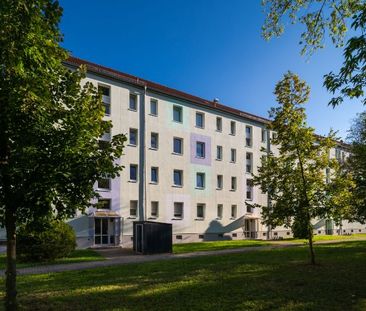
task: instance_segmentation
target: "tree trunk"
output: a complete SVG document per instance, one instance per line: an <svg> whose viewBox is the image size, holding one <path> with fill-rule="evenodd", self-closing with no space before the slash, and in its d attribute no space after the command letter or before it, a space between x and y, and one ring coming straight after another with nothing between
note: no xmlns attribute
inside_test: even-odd
<svg viewBox="0 0 366 311"><path fill-rule="evenodd" d="M5 221L7 237L7 255L6 278L6 288L5 307L7 311L12 311L17 309L17 303L16 296L17 298L16 283L16 233L15 216L12 210L6 210L6 217Z"/></svg>
<svg viewBox="0 0 366 311"><path fill-rule="evenodd" d="M311 223L310 217L309 216L308 225L308 233L309 237L308 239L309 243L310 257L310 261L312 265L314 265L316 264L315 259L315 255L313 247L313 229Z"/></svg>

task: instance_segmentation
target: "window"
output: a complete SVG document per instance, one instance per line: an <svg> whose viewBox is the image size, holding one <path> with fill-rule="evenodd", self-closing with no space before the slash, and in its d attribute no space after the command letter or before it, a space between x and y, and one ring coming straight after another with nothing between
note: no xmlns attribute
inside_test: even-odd
<svg viewBox="0 0 366 311"><path fill-rule="evenodd" d="M151 183L158 183L158 179L159 175L158 177L159 174L158 167L151 167Z"/></svg>
<svg viewBox="0 0 366 311"><path fill-rule="evenodd" d="M102 102L105 108L105 113L106 115L110 115L111 110L110 99L110 88L105 86L98 85L98 90L102 95Z"/></svg>
<svg viewBox="0 0 366 311"><path fill-rule="evenodd" d="M231 177L231 190L234 191L236 190L237 186L237 178L235 177Z"/></svg>
<svg viewBox="0 0 366 311"><path fill-rule="evenodd" d="M137 165L131 164L130 167L130 181L137 181Z"/></svg>
<svg viewBox="0 0 366 311"><path fill-rule="evenodd" d="M266 142L267 138L267 133L266 129L263 129L262 127L261 134L261 140L264 144Z"/></svg>
<svg viewBox="0 0 366 311"><path fill-rule="evenodd" d="M236 125L235 121L231 121L230 124L230 133L231 135L235 135L236 133Z"/></svg>
<svg viewBox="0 0 366 311"><path fill-rule="evenodd" d="M204 188L205 186L205 174L203 173L197 173L196 176L196 187L199 188Z"/></svg>
<svg viewBox="0 0 366 311"><path fill-rule="evenodd" d="M150 115L158 116L156 115L158 115L158 101L155 99L150 99Z"/></svg>
<svg viewBox="0 0 366 311"><path fill-rule="evenodd" d="M335 150L335 156L337 160L341 160L341 150L337 148Z"/></svg>
<svg viewBox="0 0 366 311"><path fill-rule="evenodd" d="M183 219L183 203L181 202L174 202L174 218L181 219Z"/></svg>
<svg viewBox="0 0 366 311"><path fill-rule="evenodd" d="M179 138L174 138L173 141L173 153L178 154L183 154L183 139Z"/></svg>
<svg viewBox="0 0 366 311"><path fill-rule="evenodd" d="M137 146L138 142L138 133L137 129L130 129L129 132L129 144L135 146Z"/></svg>
<svg viewBox="0 0 366 311"><path fill-rule="evenodd" d="M231 218L237 218L237 205L232 205L231 208Z"/></svg>
<svg viewBox="0 0 366 311"><path fill-rule="evenodd" d="M136 111L137 109L137 95L134 94L130 94L129 101L129 109L132 110Z"/></svg>
<svg viewBox="0 0 366 311"><path fill-rule="evenodd" d="M109 126L107 130L105 132L101 137L100 139L106 141L110 141L111 139L111 126ZM104 121L103 120L104 124L108 124L110 122Z"/></svg>
<svg viewBox="0 0 366 311"><path fill-rule="evenodd" d="M203 142L196 142L196 157L203 158L205 158L205 143Z"/></svg>
<svg viewBox="0 0 366 311"><path fill-rule="evenodd" d="M222 146L217 146L216 151L216 159L218 160L222 160L223 156L223 151Z"/></svg>
<svg viewBox="0 0 366 311"><path fill-rule="evenodd" d="M253 213L253 207L249 205L246 205L246 209L247 213Z"/></svg>
<svg viewBox="0 0 366 311"><path fill-rule="evenodd" d="M178 106L173 106L173 120L176 122L182 122L182 107Z"/></svg>
<svg viewBox="0 0 366 311"><path fill-rule="evenodd" d="M246 134L245 142L247 147L251 147L252 145L252 127L250 126L246 126L245 129L245 136Z"/></svg>
<svg viewBox="0 0 366 311"><path fill-rule="evenodd" d="M138 208L137 210L138 205L138 201L134 200L131 200L130 203L130 217L137 217L138 213Z"/></svg>
<svg viewBox="0 0 366 311"><path fill-rule="evenodd" d="M173 182L174 186L182 186L183 184L183 171L181 170L174 170Z"/></svg>
<svg viewBox="0 0 366 311"><path fill-rule="evenodd" d="M203 128L204 128L204 114L202 113L198 113L197 111L196 116L196 127Z"/></svg>
<svg viewBox="0 0 366 311"><path fill-rule="evenodd" d="M246 195L246 199L249 200L253 200L253 180L251 179L247 179L246 182L246 188L247 186Z"/></svg>
<svg viewBox="0 0 366 311"><path fill-rule="evenodd" d="M100 178L97 185L98 189L109 189L107 190L111 189L111 179L109 178Z"/></svg>
<svg viewBox="0 0 366 311"><path fill-rule="evenodd" d="M222 219L223 217L223 204L218 204L217 207L217 217L218 219Z"/></svg>
<svg viewBox="0 0 366 311"><path fill-rule="evenodd" d="M151 140L150 145L152 146L149 146L153 149L158 149L159 141L159 137L158 133L151 133Z"/></svg>
<svg viewBox="0 0 366 311"><path fill-rule="evenodd" d="M231 149L231 162L235 163L236 161L236 149Z"/></svg>
<svg viewBox="0 0 366 311"><path fill-rule="evenodd" d="M157 201L152 201L151 204L151 217L157 218L159 215L159 202Z"/></svg>
<svg viewBox="0 0 366 311"><path fill-rule="evenodd" d="M252 153L248 152L246 154L246 173L252 173L252 165L253 157Z"/></svg>
<svg viewBox="0 0 366 311"><path fill-rule="evenodd" d="M274 132L272 134L272 139L276 139L277 138L277 134L278 133Z"/></svg>
<svg viewBox="0 0 366 311"><path fill-rule="evenodd" d="M100 198L99 200L98 198L97 208L100 209L111 209L111 199Z"/></svg>
<svg viewBox="0 0 366 311"><path fill-rule="evenodd" d="M216 120L216 131L217 131L221 132L222 130L222 119L221 117L217 117Z"/></svg>
<svg viewBox="0 0 366 311"><path fill-rule="evenodd" d="M222 189L223 187L223 175L217 175L217 189Z"/></svg>
<svg viewBox="0 0 366 311"><path fill-rule="evenodd" d="M205 208L205 204L197 204L197 218L200 219L204 219Z"/></svg>

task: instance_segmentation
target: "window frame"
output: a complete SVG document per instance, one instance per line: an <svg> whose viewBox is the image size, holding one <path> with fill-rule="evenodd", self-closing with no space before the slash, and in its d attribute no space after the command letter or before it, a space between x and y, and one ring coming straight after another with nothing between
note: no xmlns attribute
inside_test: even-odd
<svg viewBox="0 0 366 311"><path fill-rule="evenodd" d="M180 220L184 219L184 202L174 202L173 205L173 216L175 220ZM181 212L179 216L176 212L176 208L179 207L181 208Z"/></svg>
<svg viewBox="0 0 366 311"><path fill-rule="evenodd" d="M184 142L183 138L177 137L173 137L173 154L178 155L183 155L183 140ZM178 141L180 141L180 147L181 151L180 153L175 151L175 143L176 139Z"/></svg>
<svg viewBox="0 0 366 311"><path fill-rule="evenodd" d="M173 186L176 187L183 187L183 182L184 184L183 177L183 170L175 169L173 171ZM176 173L179 173L180 175L180 184L176 184L176 178L175 180Z"/></svg>
<svg viewBox="0 0 366 311"><path fill-rule="evenodd" d="M159 217L159 201L151 201L150 206L150 217L155 219ZM153 204L155 204L156 202L156 215L153 214Z"/></svg>
<svg viewBox="0 0 366 311"><path fill-rule="evenodd" d="M150 183L153 184L158 184L159 182L159 168L155 166L152 166L150 172ZM155 177L156 175L156 180L153 180L153 171L154 169L156 173Z"/></svg>
<svg viewBox="0 0 366 311"><path fill-rule="evenodd" d="M196 112L195 117L195 127L197 128L204 129L205 127L205 114L201 112ZM202 124L200 126L197 121L198 121L198 117L202 118L201 119Z"/></svg>
<svg viewBox="0 0 366 311"><path fill-rule="evenodd" d="M183 108L182 106L174 105L173 106L173 121L179 123L183 123ZM179 119L181 120L176 120L175 117L175 111L178 111L175 109L178 109L180 118Z"/></svg>
<svg viewBox="0 0 366 311"><path fill-rule="evenodd" d="M218 132L222 132L223 126L223 122L222 117L216 117L216 131Z"/></svg>
<svg viewBox="0 0 366 311"><path fill-rule="evenodd" d="M216 148L216 160L221 161L223 160L223 147L221 145L217 145ZM217 156L220 155L220 157Z"/></svg>
<svg viewBox="0 0 366 311"><path fill-rule="evenodd" d="M205 218L205 210L206 204L202 203L197 203L196 208L196 219L199 220L204 220ZM200 208L202 212L202 216L199 216L199 210Z"/></svg>
<svg viewBox="0 0 366 311"><path fill-rule="evenodd" d="M158 116L158 100L154 98L150 98L150 110L149 114L152 116ZM156 112L155 114L152 110L153 103L155 106Z"/></svg>
<svg viewBox="0 0 366 311"><path fill-rule="evenodd" d="M159 148L159 133L153 132L151 132L150 139L150 149L154 150L158 150ZM154 147L152 143L153 137L156 137L156 146Z"/></svg>
<svg viewBox="0 0 366 311"><path fill-rule="evenodd" d="M205 159L206 155L206 147L205 149L206 145L205 142L197 141L196 142L196 158L203 159ZM201 151L202 151L200 155L198 151L198 146L201 146Z"/></svg>
<svg viewBox="0 0 366 311"><path fill-rule="evenodd" d="M201 172L197 172L196 175L196 189L205 189L206 182L205 173ZM199 185L199 177L201 178L202 186Z"/></svg>
<svg viewBox="0 0 366 311"><path fill-rule="evenodd" d="M133 111L137 111L138 109L138 95L130 92L129 97L129 99L128 110ZM135 108L131 108L131 99L134 98L135 102Z"/></svg>
<svg viewBox="0 0 366 311"><path fill-rule="evenodd" d="M137 218L138 216L138 200L130 200L129 211L129 218ZM131 204L132 202L136 203L135 211L136 211L134 216L131 212L133 210L132 208L132 204Z"/></svg>
<svg viewBox="0 0 366 311"><path fill-rule="evenodd" d="M216 183L217 188L215 189L219 190L222 190L223 188L223 175L218 174L217 177L217 185Z"/></svg>
<svg viewBox="0 0 366 311"><path fill-rule="evenodd" d="M236 134L236 122L234 121L230 121L230 135L231 135L235 136Z"/></svg>
<svg viewBox="0 0 366 311"><path fill-rule="evenodd" d="M129 182L137 182L138 180L138 165L136 164L130 164L129 177ZM131 178L131 169L134 168L135 170L136 177L135 179Z"/></svg>
<svg viewBox="0 0 366 311"><path fill-rule="evenodd" d="M138 129L134 128L129 128L129 146L137 147L138 145ZM131 133L135 133L136 137L135 135L135 143L132 143L131 140Z"/></svg>

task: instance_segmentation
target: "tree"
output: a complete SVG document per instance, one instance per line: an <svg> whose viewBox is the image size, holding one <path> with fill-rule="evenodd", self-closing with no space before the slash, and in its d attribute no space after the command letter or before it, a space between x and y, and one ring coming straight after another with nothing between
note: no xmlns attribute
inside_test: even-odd
<svg viewBox="0 0 366 311"><path fill-rule="evenodd" d="M304 233L309 242L311 264L315 264L315 256L313 248L313 229L311 221L316 218L330 218L334 215L341 214L346 207L336 201L337 193L343 191L348 193L351 184L347 178L344 180L335 178L341 172L338 160L330 158L329 153L331 148L335 146L334 132L327 137L320 137L315 134L313 128L307 126L305 110L303 106L308 100L310 91L309 87L295 75L290 72L276 85L275 94L280 107L270 109L270 117L274 119L269 126L270 130L274 131L278 134L273 140L274 144L278 146L278 156L271 152L267 156L262 158L262 162L254 179L254 183L260 186L263 192L268 193L272 201L270 206L256 205L262 209L262 217L265 224L274 227L282 225Z"/></svg>
<svg viewBox="0 0 366 311"><path fill-rule="evenodd" d="M356 184L356 187L354 192L355 200L353 207L349 214L348 218L352 221L357 221L362 223L366 223L366 112L364 112L359 114L353 121L353 124L349 132L348 138L351 143L351 155L349 159L347 167L348 171L352 174Z"/></svg>
<svg viewBox="0 0 366 311"><path fill-rule="evenodd" d="M364 97L364 88L366 84L366 39L365 35L366 15L366 3L362 0L263 0L262 2L266 12L266 19L262 29L264 38L269 39L275 36L280 36L284 30L284 22L288 20L293 24L298 23L305 24L305 30L301 35L302 54L306 54L310 55L316 50L324 47L325 38L329 35L332 42L338 47L344 46L344 39L349 27L353 29L353 36L348 40L344 49L344 62L338 73L330 72L324 76L324 86L334 95L329 104L334 107L342 103L345 97L351 98L363 98L363 103L366 104L366 100Z"/></svg>
<svg viewBox="0 0 366 311"><path fill-rule="evenodd" d="M6 295L5 303L7 310L16 310L16 227L49 218L65 219L74 216L77 210L84 211L90 204L91 199L97 195L92 187L95 181L104 176L115 177L123 167L117 161L122 154L125 138L122 134L114 136L109 143L103 144L103 149L99 148L98 140L101 135L111 129L111 123L102 121L104 114L101 96L90 82L81 87L81 82L85 75L85 68L72 72L65 68L62 62L68 57L68 53L59 45L62 40L58 25L63 11L56 0L1 0L0 5L0 192L0 224L6 228L7 240Z"/></svg>

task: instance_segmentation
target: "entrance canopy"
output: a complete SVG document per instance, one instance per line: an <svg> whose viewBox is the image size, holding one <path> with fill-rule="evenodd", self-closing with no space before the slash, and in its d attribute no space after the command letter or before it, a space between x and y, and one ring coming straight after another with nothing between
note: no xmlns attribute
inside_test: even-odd
<svg viewBox="0 0 366 311"><path fill-rule="evenodd" d="M105 218L121 218L121 217L117 212L113 211L96 211L94 212L89 214L89 217Z"/></svg>

